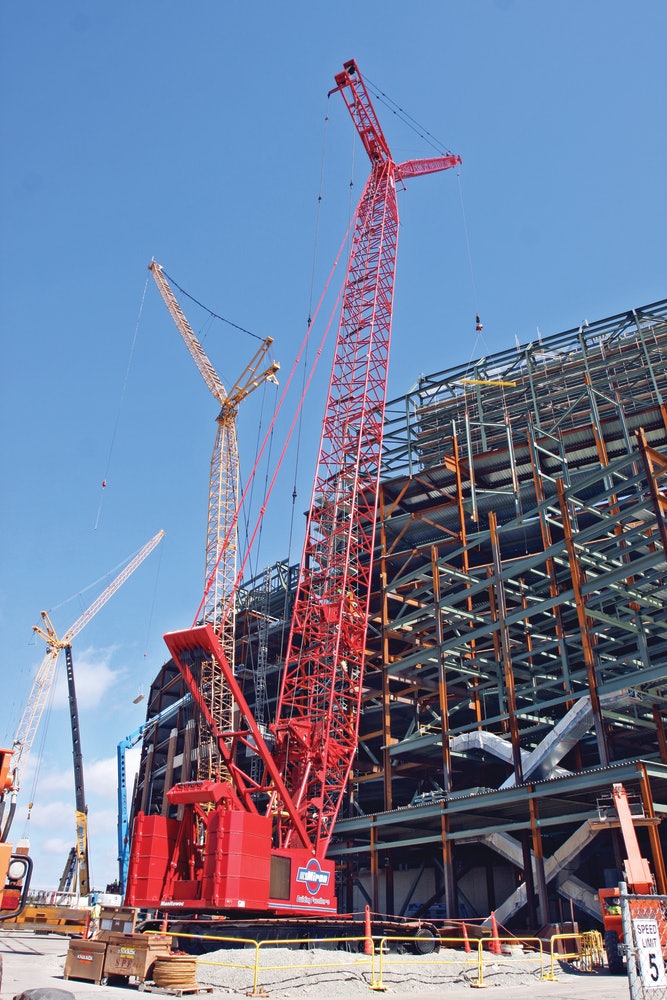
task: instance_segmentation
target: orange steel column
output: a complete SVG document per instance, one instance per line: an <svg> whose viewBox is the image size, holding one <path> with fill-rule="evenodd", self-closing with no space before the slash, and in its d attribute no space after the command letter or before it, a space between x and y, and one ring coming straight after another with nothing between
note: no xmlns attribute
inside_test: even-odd
<svg viewBox="0 0 667 1000"><path fill-rule="evenodd" d="M431 566L433 585L433 600L436 628L436 636L438 663L438 678L439 704L441 721L443 791L448 794L451 790L451 760L449 735L448 699L446 675L442 654L443 631L440 604L441 596L438 557L438 548L434 545L431 549ZM445 804L443 804L441 815L442 850L445 886L445 901L447 917L455 917L458 912L452 849L449 837L449 816Z"/></svg>
<svg viewBox="0 0 667 1000"><path fill-rule="evenodd" d="M658 489L657 480L659 476L667 477L667 459L661 454L648 446L645 432L641 428L637 433L638 446L646 474L648 489L654 509L658 528L664 550L667 554L667 501Z"/></svg>
<svg viewBox="0 0 667 1000"><path fill-rule="evenodd" d="M533 797L534 785L530 784L531 795L529 801L530 820L538 899L539 915L539 923L543 926L549 922L548 892L544 864L544 858L537 799Z"/></svg>
<svg viewBox="0 0 667 1000"><path fill-rule="evenodd" d="M441 803L441 828L443 864L445 883L444 893L447 918L454 918L458 916L458 898L454 870L452 842L449 837L449 817L446 803Z"/></svg>
<svg viewBox="0 0 667 1000"><path fill-rule="evenodd" d="M648 827L649 840L651 848L652 866L657 892L661 895L667 894L667 875L662 847L657 822L651 822ZM638 767L640 774L640 790L645 816L654 821L656 817L649 778L644 765L638 762Z"/></svg>
<svg viewBox="0 0 667 1000"><path fill-rule="evenodd" d="M379 883L378 874L379 870L378 859L378 854L376 848L376 830L374 825L375 817L370 817L371 822L370 831L370 862L371 884L371 896L373 913L379 913Z"/></svg>
<svg viewBox="0 0 667 1000"><path fill-rule="evenodd" d="M493 568L487 565L487 579L490 581L487 590L488 594L490 623L495 624L499 622L499 616L497 607L496 596L493 584ZM502 652L499 632L499 628L492 631L492 641L494 649L494 659L499 666L502 662ZM500 693L500 676L498 676L498 690L499 694L498 703L501 720L502 731L506 734L509 730L509 723L507 718L504 713L504 692L501 700Z"/></svg>
<svg viewBox="0 0 667 1000"><path fill-rule="evenodd" d="M452 434L452 457L445 456L445 465L454 472L456 479L456 496L459 525L459 537L461 548L461 566L463 573L467 575L469 571L469 554L467 546L466 512L464 502L464 485L457 433L454 426ZM480 730L482 719L482 708L479 693L479 680L475 676L472 681L471 704ZM465 657L474 662L476 640L472 638L469 643L469 651ZM466 601L468 612L473 613L473 599L469 596ZM472 481L474 477L474 465L468 460L468 470ZM475 628L475 623L471 617L469 624L471 630Z"/></svg>
<svg viewBox="0 0 667 1000"><path fill-rule="evenodd" d="M386 670L389 660L389 646L387 634L388 620L386 545L386 513L384 488L380 486L378 501L378 524L380 539L379 565L380 569L381 604L382 662L382 714L383 748L382 752L383 770L384 809L389 812L392 808L393 798L390 747L393 741L391 733L390 690L389 678Z"/></svg>
<svg viewBox="0 0 667 1000"><path fill-rule="evenodd" d="M504 588L502 580L502 569L496 516L494 512L489 512L490 539L493 555L493 563L497 604L497 620L499 625L501 650L507 701L507 707L516 783L523 784L523 770L521 756L520 737L516 712L514 677L508 630L506 622L506 606Z"/></svg>
<svg viewBox="0 0 667 1000"><path fill-rule="evenodd" d="M653 719L656 727L656 733L660 754L660 758L663 763L667 763L667 736L665 732L665 726L659 706L655 703L652 708Z"/></svg>
<svg viewBox="0 0 667 1000"><path fill-rule="evenodd" d="M541 506L546 498L540 473L539 455L534 438L534 429L532 417L529 413L529 428L527 436L536 501L540 507L539 520L544 553L550 550L553 541L550 523L545 510ZM565 630L563 626L561 606L554 602L552 613L554 617L555 633L560 647L565 650ZM555 565L553 556L548 556L545 562L549 579L550 598L556 598L559 592ZM564 664L563 687L566 694L572 695L572 688L566 654ZM567 709L571 708L574 700L569 700L565 703Z"/></svg>
<svg viewBox="0 0 667 1000"><path fill-rule="evenodd" d="M556 484L566 547L568 558L581 639L584 661L586 668L589 692L596 734L598 752L601 766L609 765L609 758L598 690L594 650L582 589L582 584L585 578L578 559L574 542L574 538L563 480L557 479Z"/></svg>
<svg viewBox="0 0 667 1000"><path fill-rule="evenodd" d="M445 669L442 657L442 650L443 634L440 607L441 596L437 546L433 545L431 549L431 568L433 584L433 599L435 620L438 663L438 682L439 704L441 719L443 789L447 794L451 789L451 762L449 736L448 699Z"/></svg>

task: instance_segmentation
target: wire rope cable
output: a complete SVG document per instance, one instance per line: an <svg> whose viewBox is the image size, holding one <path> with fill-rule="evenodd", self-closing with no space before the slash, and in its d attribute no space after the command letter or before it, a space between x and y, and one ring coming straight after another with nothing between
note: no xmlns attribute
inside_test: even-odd
<svg viewBox="0 0 667 1000"><path fill-rule="evenodd" d="M365 75L364 78L366 83L373 92L374 96L396 117L406 125L437 152L450 155L452 151L450 147L439 140L427 129L423 126L375 84Z"/></svg>
<svg viewBox="0 0 667 1000"><path fill-rule="evenodd" d="M157 596L162 565L162 546L159 546L158 558L154 584L145 637L143 658L147 660L148 654L148 650L150 645L154 614L157 601Z"/></svg>
<svg viewBox="0 0 667 1000"><path fill-rule="evenodd" d="M264 340L261 336L246 328L224 317L210 309L184 289L162 268L163 273L173 287L177 289L180 293L198 306L206 312L213 318L218 320L238 331L246 334L261 342Z"/></svg>
<svg viewBox="0 0 667 1000"><path fill-rule="evenodd" d="M51 717L55 694L56 684L53 683L49 692L48 699L44 711L37 753L32 756L36 762L32 778L30 794L27 806L27 811L22 834L22 839L29 839L29 826L33 806L36 799L47 736ZM53 669L57 671L57 661Z"/></svg>
<svg viewBox="0 0 667 1000"><path fill-rule="evenodd" d="M117 576L125 566L126 566L141 553L141 546L137 551L121 561L97 579L78 591L49 608L48 611L49 615L75 600L81 601L81 611L85 610L84 602L82 600L84 594L103 583L107 584Z"/></svg>
<svg viewBox="0 0 667 1000"><path fill-rule="evenodd" d="M325 110L318 192L313 244L308 309L307 331L310 331L313 321L313 306L318 256L322 205L324 197L325 171L327 160L327 147L329 120L329 110ZM296 504L298 493L297 488L301 449L301 437L303 422L303 410L300 410L295 441L295 454L286 560L288 571L291 564ZM280 642L283 648L289 618L290 590L289 584L286 588L283 609ZM303 398L305 390L308 361L308 339L303 357L301 393ZM327 95L327 109L330 96Z"/></svg>
<svg viewBox="0 0 667 1000"><path fill-rule="evenodd" d="M266 499L266 492L269 480L269 469L271 465L274 436L274 419L278 401L277 396L274 392L273 414L270 423L268 447L265 466L263 503ZM256 475L249 484L248 501L244 506L243 514L244 544L248 547L250 524L250 512L253 507L254 494ZM265 380L263 387L262 399L255 443L255 451L253 467L258 463L261 445L262 432L264 424L264 411L266 403L267 383ZM257 537L256 552L249 557L250 569L251 576L255 576L259 571L259 566L261 559L262 524ZM242 495L244 491L241 480L239 485Z"/></svg>
<svg viewBox="0 0 667 1000"><path fill-rule="evenodd" d="M146 278L132 340L129 357L121 390L120 398L110 444L105 471L101 486L101 492L94 527L95 531L99 525L105 489L109 478L109 472L117 433L127 386L131 369L148 285L148 278Z"/></svg>
<svg viewBox="0 0 667 1000"><path fill-rule="evenodd" d="M457 170L457 177L460 203L463 227L466 251L467 258L470 274L475 312L478 315L479 314L476 285L473 266L469 234L462 189L460 170Z"/></svg>
<svg viewBox="0 0 667 1000"><path fill-rule="evenodd" d="M437 152L451 154L451 148L439 140L426 128L375 84L365 75L366 83L373 92L375 97L397 118ZM457 169L457 177L466 251L471 283L475 318L476 334L468 364L469 366L476 351L482 329L472 257L468 226L464 204L460 169Z"/></svg>

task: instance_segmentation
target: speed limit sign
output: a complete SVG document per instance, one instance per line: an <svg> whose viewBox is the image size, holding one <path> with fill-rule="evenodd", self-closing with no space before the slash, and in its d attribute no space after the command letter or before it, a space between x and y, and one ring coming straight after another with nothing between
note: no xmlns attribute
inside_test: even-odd
<svg viewBox="0 0 667 1000"><path fill-rule="evenodd" d="M648 918L632 920L641 980L644 989L664 987L667 983L657 920Z"/></svg>

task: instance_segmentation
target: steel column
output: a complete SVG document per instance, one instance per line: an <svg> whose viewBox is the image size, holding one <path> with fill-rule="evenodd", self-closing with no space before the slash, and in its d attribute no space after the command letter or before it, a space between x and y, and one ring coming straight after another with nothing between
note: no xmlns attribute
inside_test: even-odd
<svg viewBox="0 0 667 1000"><path fill-rule="evenodd" d="M648 826L649 840L651 847L653 873L655 878L657 892L662 895L667 894L667 874L661 842L657 824L651 822ZM654 820L656 816L649 778L643 765L639 763L640 779L640 792L645 816Z"/></svg>
<svg viewBox="0 0 667 1000"><path fill-rule="evenodd" d="M493 555L494 583L497 602L497 609L507 703L515 776L517 784L523 784L523 769L521 757L520 735L517 721L514 677L508 629L506 622L507 612L504 588L502 577L502 566L496 516L494 512L489 512L489 519L490 537Z"/></svg>
<svg viewBox="0 0 667 1000"><path fill-rule="evenodd" d="M607 766L609 762L603 719L598 691L595 657L589 626L589 621L586 612L585 599L582 593L582 584L585 578L578 559L563 480L558 479L556 484L566 547L582 644L582 648L595 727L599 759L602 766Z"/></svg>
<svg viewBox="0 0 667 1000"><path fill-rule="evenodd" d="M535 873L537 884L539 919L539 924L543 926L549 923L549 913L548 894L544 863L544 857L541 833L539 822L539 809L537 800L531 796L529 800L529 809Z"/></svg>

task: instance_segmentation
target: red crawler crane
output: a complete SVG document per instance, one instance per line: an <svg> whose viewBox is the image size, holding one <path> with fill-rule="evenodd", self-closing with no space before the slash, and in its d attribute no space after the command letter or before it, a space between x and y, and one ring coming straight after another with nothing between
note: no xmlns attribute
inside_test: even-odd
<svg viewBox="0 0 667 1000"><path fill-rule="evenodd" d="M167 795L170 804L184 806L183 821L139 815L135 823L126 901L131 905L168 909L303 914L335 913L334 865L324 859L357 747L381 458L398 229L397 184L409 177L446 169L461 161L453 155L395 165L356 63L350 60L336 77L334 91L342 94L371 162L371 173L358 205L320 446L320 450L274 732L275 745L271 750L264 740L210 624L165 635L165 642L219 744L229 781L193 782L174 787ZM216 658L234 697L240 721L235 732L220 733L203 702L195 680L202 659ZM264 776L258 782L239 766L247 747L260 755L264 764Z"/></svg>

